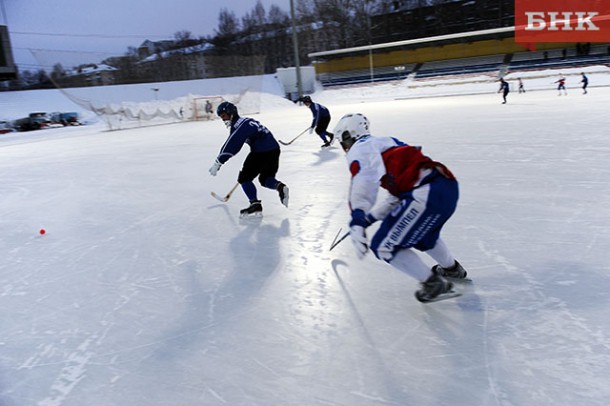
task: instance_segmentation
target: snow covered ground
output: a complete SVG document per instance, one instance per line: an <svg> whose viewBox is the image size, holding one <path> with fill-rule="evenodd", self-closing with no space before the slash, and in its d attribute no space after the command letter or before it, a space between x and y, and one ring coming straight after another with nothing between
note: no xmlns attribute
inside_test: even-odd
<svg viewBox="0 0 610 406"><path fill-rule="evenodd" d="M610 91L607 72L590 73L590 94L581 95L578 70L568 73L568 96L558 97L553 84L558 72L524 82L539 91L509 94L509 104L501 105L496 82L482 82L475 92L440 83L429 92L455 96L421 98L409 84L368 86L318 92L312 97L331 107L333 124L346 112L362 112L371 119L373 134L394 136L423 147L426 154L448 165L460 180L461 196L457 212L444 229L444 239L475 281L459 299L424 305L413 298L417 282L370 256L359 262L348 239L329 253L330 241L349 219L346 197L349 178L341 148L322 149L316 135L306 135L282 150L279 178L291 187L290 208L282 207L275 192L259 188L265 215L259 222L238 220L238 211L248 203L239 189L226 204L212 199L210 191L225 195L234 184L246 151L224 165L216 178L207 172L228 132L219 119L109 132L101 124L0 135L0 405L5 406L160 405L407 406L508 406L607 405L610 397L610 295L610 229L610 146L608 108ZM309 110L286 102L278 96L266 95L261 113L254 115L280 139L290 140L309 125ZM0 93L3 116L21 115L18 105L35 111L59 100L57 91Z"/></svg>

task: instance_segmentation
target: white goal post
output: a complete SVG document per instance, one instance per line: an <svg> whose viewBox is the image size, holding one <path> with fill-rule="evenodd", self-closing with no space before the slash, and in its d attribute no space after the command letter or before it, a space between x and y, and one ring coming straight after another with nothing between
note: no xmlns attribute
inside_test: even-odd
<svg viewBox="0 0 610 406"><path fill-rule="evenodd" d="M193 97L193 120L196 121L210 120L216 118L216 110L219 104L226 100L221 96L203 96L199 97Z"/></svg>

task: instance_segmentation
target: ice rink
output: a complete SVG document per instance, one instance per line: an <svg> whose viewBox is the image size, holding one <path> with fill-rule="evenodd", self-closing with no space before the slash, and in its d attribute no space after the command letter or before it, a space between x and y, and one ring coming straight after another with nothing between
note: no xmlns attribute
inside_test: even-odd
<svg viewBox="0 0 610 406"><path fill-rule="evenodd" d="M512 406L607 405L610 398L610 226L610 144L609 87L594 87L584 96L576 87L560 98L554 90L509 94L509 104L502 105L494 83L488 94L397 100L386 94L347 101L327 91L313 96L332 110L331 130L343 113L358 112L368 115L374 135L390 135L423 147L425 154L446 164L460 180L461 195L455 215L445 226L443 238L475 282L461 287L462 297L432 304L421 304L413 297L417 282L370 255L360 262L347 239L331 252L328 245L350 219L346 199L350 178L340 146L321 151L319 137L307 134L283 149L278 177L291 188L290 208L281 205L276 192L258 187L265 213L261 221L239 220L238 213L248 202L239 188L226 204L212 199L210 191L223 195L234 186L247 146L214 177L207 172L228 134L221 121L193 122L111 132L97 125L0 135L0 406L187 406L196 405L265 406ZM290 140L310 124L312 116L306 107L285 105L253 115L282 140Z"/></svg>

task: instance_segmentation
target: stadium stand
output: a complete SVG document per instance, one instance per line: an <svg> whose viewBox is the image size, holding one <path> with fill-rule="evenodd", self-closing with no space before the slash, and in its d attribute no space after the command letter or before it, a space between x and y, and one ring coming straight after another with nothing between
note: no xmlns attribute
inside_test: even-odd
<svg viewBox="0 0 610 406"><path fill-rule="evenodd" d="M417 78L424 78L447 75L468 74L494 72L499 72L504 62L505 56L503 55L488 56L448 60L428 62L423 64L421 68L417 72Z"/></svg>

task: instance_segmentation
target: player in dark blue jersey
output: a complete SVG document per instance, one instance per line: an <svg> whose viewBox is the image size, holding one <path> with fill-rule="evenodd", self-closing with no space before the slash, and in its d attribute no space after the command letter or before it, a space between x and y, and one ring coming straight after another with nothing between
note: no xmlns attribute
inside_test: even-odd
<svg viewBox="0 0 610 406"><path fill-rule="evenodd" d="M506 104L507 101L506 98L509 92L509 84L502 78L500 78L500 87L498 91L498 93L502 92L503 94L503 100L502 104Z"/></svg>
<svg viewBox="0 0 610 406"><path fill-rule="evenodd" d="M238 181L250 202L250 206L239 212L243 216L262 213L262 204L257 195L257 190L253 181L257 176L261 186L277 191L282 204L288 207L289 193L289 188L275 177L279 167L280 146L270 131L258 121L251 118L240 117L236 106L229 102L222 102L217 109L217 113L230 131L230 135L222 146L216 159L209 171L212 176L216 175L222 164L238 154L244 144L248 144L251 150L244 162L238 177Z"/></svg>
<svg viewBox="0 0 610 406"><path fill-rule="evenodd" d="M587 87L589 82L588 78L585 74L584 71L582 74L581 72L582 78L581 82L582 84L583 94L587 94Z"/></svg>
<svg viewBox="0 0 610 406"><path fill-rule="evenodd" d="M331 117L328 108L318 103L313 102L309 96L305 96L300 99L312 112L313 118L310 128L310 132L311 134L315 128L315 131L323 141L324 143L321 147L327 147L331 145L335 136L327 130Z"/></svg>

